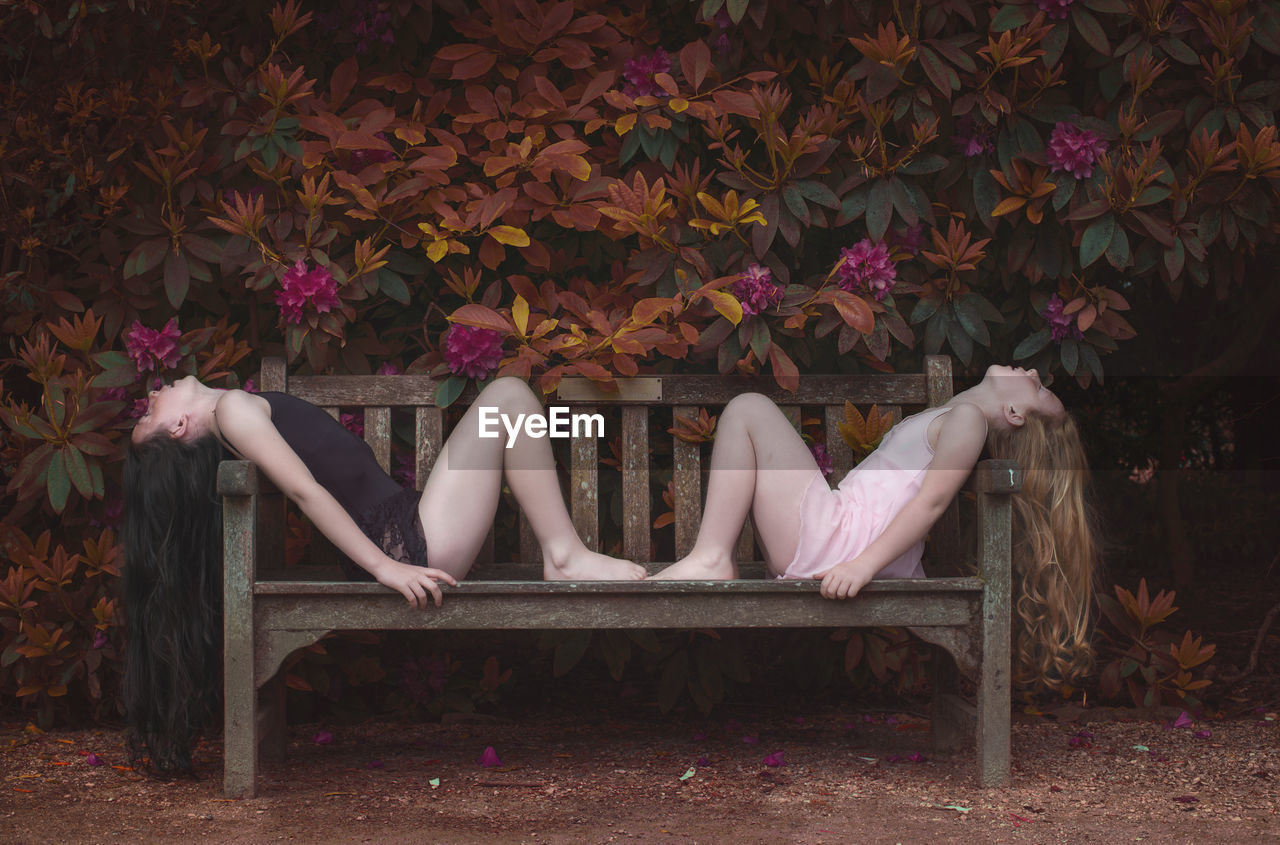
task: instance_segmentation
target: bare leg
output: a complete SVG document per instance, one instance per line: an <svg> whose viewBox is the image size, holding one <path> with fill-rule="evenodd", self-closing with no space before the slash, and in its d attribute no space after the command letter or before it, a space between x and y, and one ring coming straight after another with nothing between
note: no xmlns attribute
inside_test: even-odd
<svg viewBox="0 0 1280 845"><path fill-rule="evenodd" d="M728 403L718 421L705 509L695 544L689 555L652 577L663 579L690 580L727 579L738 577L734 549L748 512L753 516L759 540L772 573L780 575L794 556L799 536L799 511L803 495L818 469L815 460L789 420L771 400L759 394L743 394Z"/></svg>
<svg viewBox="0 0 1280 845"><path fill-rule="evenodd" d="M504 477L529 520L542 549L544 577L549 580L637 580L643 578L646 570L633 563L593 552L582 543L570 519L558 481L550 440L518 434L511 448L506 448L508 435L499 423L499 438L479 437L480 407L496 408L514 421L518 414L545 413L541 404L527 384L515 378L501 378L488 385L469 408L445 444L426 483L419 505L430 565L462 579L469 570L494 519Z"/></svg>

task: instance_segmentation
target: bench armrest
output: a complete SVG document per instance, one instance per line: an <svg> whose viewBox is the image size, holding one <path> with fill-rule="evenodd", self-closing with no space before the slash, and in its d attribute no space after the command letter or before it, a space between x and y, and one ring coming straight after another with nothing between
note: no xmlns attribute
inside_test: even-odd
<svg viewBox="0 0 1280 845"><path fill-rule="evenodd" d="M222 496L247 496L278 493L278 489L251 461L237 460L223 460L219 466L217 477L217 493Z"/></svg>
<svg viewBox="0 0 1280 845"><path fill-rule="evenodd" d="M1022 470L1015 461L1002 459L986 459L979 462L963 486L962 490L990 494L1012 494L1020 491L1022 483Z"/></svg>

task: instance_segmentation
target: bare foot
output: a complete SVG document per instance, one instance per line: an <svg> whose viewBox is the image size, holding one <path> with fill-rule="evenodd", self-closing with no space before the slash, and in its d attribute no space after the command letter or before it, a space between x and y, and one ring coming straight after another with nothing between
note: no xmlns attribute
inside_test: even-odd
<svg viewBox="0 0 1280 845"><path fill-rule="evenodd" d="M603 580L643 580L647 573L643 567L629 561L590 551L584 547L557 560L544 553L544 580L598 581Z"/></svg>
<svg viewBox="0 0 1280 845"><path fill-rule="evenodd" d="M732 580L738 578L738 566L732 558L725 556L704 555L693 553L650 577L655 580Z"/></svg>

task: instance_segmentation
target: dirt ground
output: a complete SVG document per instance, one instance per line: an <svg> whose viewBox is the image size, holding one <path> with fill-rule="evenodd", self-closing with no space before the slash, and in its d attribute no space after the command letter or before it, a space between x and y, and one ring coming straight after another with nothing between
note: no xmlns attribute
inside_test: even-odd
<svg viewBox="0 0 1280 845"><path fill-rule="evenodd" d="M736 706L712 720L677 721L582 701L582 707L538 708L515 719L468 716L431 723L379 722L353 726L291 725L287 761L265 767L257 799L228 801L221 796L221 747L215 742L200 746L201 780L160 783L127 768L119 731L37 732L19 724L0 725L0 827L7 842L438 842L481 843L731 842L735 843L1076 842L1236 843L1280 840L1280 718L1264 706L1228 720L1186 723L1177 710L1070 709L1045 716L1017 716L1013 736L1014 776L1005 788L979 787L972 752L940 757L929 748L928 722L917 714L846 712L826 702L798 708ZM485 768L477 762L491 746L501 764Z"/></svg>

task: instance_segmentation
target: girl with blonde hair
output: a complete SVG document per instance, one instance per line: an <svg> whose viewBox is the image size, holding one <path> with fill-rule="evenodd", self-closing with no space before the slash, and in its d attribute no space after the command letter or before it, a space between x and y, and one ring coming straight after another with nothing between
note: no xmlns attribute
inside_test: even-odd
<svg viewBox="0 0 1280 845"><path fill-rule="evenodd" d="M1015 676L1026 685L1054 687L1073 682L1093 668L1089 634L1098 543L1086 497L1088 469L1076 424L1034 370L992 365L981 382L942 405L908 417L893 427L876 450L831 490L809 450L786 416L766 396L742 394L727 404L718 422L705 510L694 547L687 556L653 577L661 579L730 579L738 576L733 548L749 512L770 573L778 578L820 578L823 597L849 599L874 578L924 578L921 559L926 534L946 509L982 455L1017 460L1025 477L1014 504Z"/></svg>

